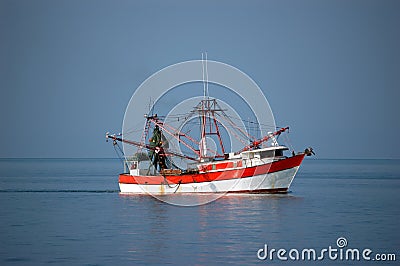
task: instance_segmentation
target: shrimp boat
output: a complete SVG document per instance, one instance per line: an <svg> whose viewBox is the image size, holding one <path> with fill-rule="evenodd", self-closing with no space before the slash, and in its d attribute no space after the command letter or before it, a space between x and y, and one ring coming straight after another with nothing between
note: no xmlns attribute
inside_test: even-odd
<svg viewBox="0 0 400 266"><path fill-rule="evenodd" d="M113 144L123 143L137 147L137 152L131 156L125 157L126 172L119 175L119 187L121 193L149 194L198 193L286 193L290 186L305 156L313 154L312 148L308 148L301 152L296 152L278 143L278 137L283 133L288 133L289 127L276 128L276 132L269 132L264 136L256 139L240 128L236 128L239 133L248 137L247 144L237 151L227 152L222 133L220 119L225 118L234 126L233 121L229 119L215 98L204 97L193 110L186 115L197 114L199 123L199 140L167 123L163 117L156 114L146 114L141 141L129 140L122 134L114 134L106 133L106 140L112 140ZM184 146L186 152L178 152L172 149L166 136ZM206 140L212 136L216 140L217 148L212 149ZM190 161L184 167L176 164L177 159Z"/></svg>

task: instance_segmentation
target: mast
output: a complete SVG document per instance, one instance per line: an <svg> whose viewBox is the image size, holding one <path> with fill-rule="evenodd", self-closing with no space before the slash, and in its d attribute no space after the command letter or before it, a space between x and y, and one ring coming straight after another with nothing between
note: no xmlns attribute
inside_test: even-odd
<svg viewBox="0 0 400 266"><path fill-rule="evenodd" d="M157 114L153 115L153 108L149 109L149 114L145 116L146 120L140 141L141 142L137 142L113 135L106 134L106 139L110 138L114 142L118 141L138 147L137 153L141 152L143 148L152 151L161 152L166 156L178 157L199 162L204 162L220 158L226 158L226 153L223 141L220 132L220 127L229 132L240 141L243 143L243 148L234 154L239 154L242 152L259 148L261 144L271 140L271 146L278 146L275 137L289 129L288 127L279 129L275 132L268 132L267 136L258 139L250 135L246 130L241 128L233 122L217 102L215 98L209 97L208 78L208 62L207 54L205 51L202 55L202 65L203 97L197 105L189 114L189 116L185 115L185 121L195 115L199 117L200 121L200 128L196 127L196 131L200 129L200 141L182 132L178 129L164 122ZM167 147L155 147L145 142L152 123L156 127L161 128L164 132L177 140L179 144L183 145L196 155L188 156L180 150L175 153ZM210 138L216 146L215 151L213 145L207 145L207 138ZM230 125L226 125L218 121L224 121ZM250 145L247 141L250 140ZM250 131L249 123L248 127Z"/></svg>
<svg viewBox="0 0 400 266"><path fill-rule="evenodd" d="M206 100L208 96L208 87L207 60L207 55L206 53L202 53L202 60L203 88L203 99L201 102L201 109L200 113L201 125L201 133L200 148L199 146L200 152L200 159L202 162L206 156L207 158L207 154L206 125L206 120L207 116L206 115L207 111ZM205 60L204 62L204 58L205 56Z"/></svg>

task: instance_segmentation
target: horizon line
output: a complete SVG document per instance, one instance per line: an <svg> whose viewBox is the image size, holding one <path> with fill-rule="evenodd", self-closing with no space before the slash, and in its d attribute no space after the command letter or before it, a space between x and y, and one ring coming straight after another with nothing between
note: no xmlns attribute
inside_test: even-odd
<svg viewBox="0 0 400 266"><path fill-rule="evenodd" d="M114 157L0 157L0 160L9 159L16 159L14 160L21 159L116 159L120 160L122 158ZM307 160L400 160L400 158L383 158L385 157L379 158L350 158L315 158L315 156L311 156L313 157L307 158L306 156Z"/></svg>

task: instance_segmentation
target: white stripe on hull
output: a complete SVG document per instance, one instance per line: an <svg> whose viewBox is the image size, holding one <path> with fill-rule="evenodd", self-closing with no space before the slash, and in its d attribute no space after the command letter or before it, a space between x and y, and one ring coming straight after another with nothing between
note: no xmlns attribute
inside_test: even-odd
<svg viewBox="0 0 400 266"><path fill-rule="evenodd" d="M239 192L244 191L248 192L255 191L266 191L270 190L272 191L281 189L284 190L289 188L299 167L299 166L293 168L284 170L277 172L243 178L227 180L221 180L209 182L180 184L146 185L119 183L121 193L130 193L141 194L145 193L156 194L187 193L210 193L233 192Z"/></svg>

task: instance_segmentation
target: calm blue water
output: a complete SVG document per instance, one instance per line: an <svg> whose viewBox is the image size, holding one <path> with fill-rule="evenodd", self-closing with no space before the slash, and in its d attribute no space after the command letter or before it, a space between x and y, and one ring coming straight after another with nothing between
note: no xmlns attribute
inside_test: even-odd
<svg viewBox="0 0 400 266"><path fill-rule="evenodd" d="M122 169L121 162L110 159L2 159L0 163L0 265L164 265L211 265L224 264L247 265L263 265L288 264L277 259L261 261L257 257L257 251L266 244L271 248L297 249L314 248L318 251L329 246L336 247L337 237L346 237L349 248L370 248L375 253L396 253L397 261L380 263L374 262L366 263L373 265L399 265L400 229L400 160L305 160L291 188L291 193L280 195L229 195L209 204L196 207L176 207L159 201L149 196L123 196L118 193L117 176ZM311 263L317 265L365 265L366 261L334 261L326 259ZM309 264L305 261L296 261L297 265Z"/></svg>

